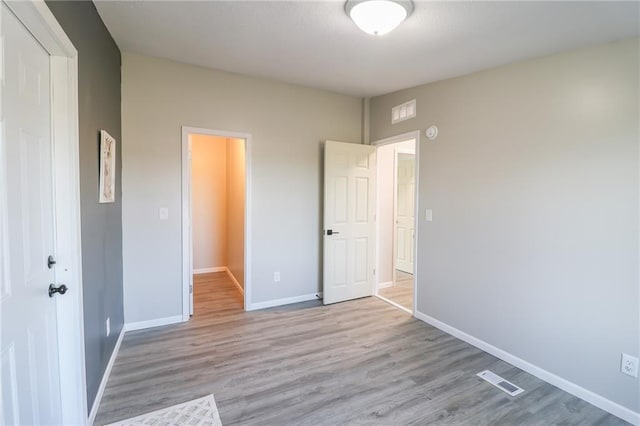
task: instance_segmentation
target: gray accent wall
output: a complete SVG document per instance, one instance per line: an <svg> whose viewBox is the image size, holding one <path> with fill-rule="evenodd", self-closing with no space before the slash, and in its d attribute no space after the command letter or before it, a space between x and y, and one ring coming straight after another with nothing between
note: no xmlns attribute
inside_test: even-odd
<svg viewBox="0 0 640 426"><path fill-rule="evenodd" d="M81 218L85 348L88 402L90 410L95 398L99 385L123 324L122 233L121 194L121 158L122 146L121 127L120 52L97 12L93 3L89 1L48 1L47 4L78 51L79 68L78 85L80 164ZM99 133L102 128L117 140L116 159L116 203L98 204ZM105 321L108 316L111 322L111 334L107 338Z"/></svg>
<svg viewBox="0 0 640 426"><path fill-rule="evenodd" d="M370 99L371 141L415 130L423 131L433 123L439 127L439 137L433 142L422 136L419 161L418 278L417 303L418 311L636 412L640 411L639 380L619 373L621 352L640 356L639 269L639 43L636 39L581 49L404 90ZM417 118L391 126L392 106L417 98ZM424 210L433 209L433 222L424 221Z"/></svg>

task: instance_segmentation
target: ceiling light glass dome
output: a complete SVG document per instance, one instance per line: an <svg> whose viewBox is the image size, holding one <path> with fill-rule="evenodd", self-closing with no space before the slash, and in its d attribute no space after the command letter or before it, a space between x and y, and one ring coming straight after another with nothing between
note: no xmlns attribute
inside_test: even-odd
<svg viewBox="0 0 640 426"><path fill-rule="evenodd" d="M380 36L388 33L394 29L409 16L413 9L412 1L390 0L349 0L345 5L346 12L360 29L368 34Z"/></svg>

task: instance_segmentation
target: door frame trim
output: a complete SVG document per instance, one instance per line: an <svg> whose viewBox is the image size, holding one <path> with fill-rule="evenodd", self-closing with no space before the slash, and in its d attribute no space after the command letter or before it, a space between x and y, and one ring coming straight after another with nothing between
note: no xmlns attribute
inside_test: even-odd
<svg viewBox="0 0 640 426"><path fill-rule="evenodd" d="M55 234L57 263L56 270L56 281L65 283L72 290L64 297L56 297L60 389L62 424L89 424L87 403L84 338L83 295L80 212L78 110L78 52L48 7L43 0L19 1L2 0L51 56L51 98L54 194Z"/></svg>
<svg viewBox="0 0 640 426"><path fill-rule="evenodd" d="M419 230L419 214L420 210L419 201L419 191L420 151L421 134L420 130L415 130L371 142L371 144L377 148L381 146L387 145L413 139L415 140L415 194L414 219L415 223L414 256L414 263L413 267L414 271L413 288L413 300L412 315L415 317L417 310L418 286L418 261L417 256L418 252ZM378 237L379 233L377 231L376 236L376 265L377 269L379 265L379 247ZM376 276L374 295L378 298L378 288L379 280ZM376 200L376 214L378 217L378 200ZM395 277L395 271L393 273Z"/></svg>
<svg viewBox="0 0 640 426"><path fill-rule="evenodd" d="M194 134L243 139L245 148L245 203L244 208L245 212L244 223L244 307L245 311L251 310L251 255L252 251L251 240L251 211L251 155L252 135L248 133L185 126L181 127L181 143L182 207L181 211L182 233L182 320L187 322L190 317L190 306L189 289L190 277L193 273L190 255L190 248L193 242L189 226L191 219L191 202L190 197L191 177L188 171L188 162L189 134Z"/></svg>

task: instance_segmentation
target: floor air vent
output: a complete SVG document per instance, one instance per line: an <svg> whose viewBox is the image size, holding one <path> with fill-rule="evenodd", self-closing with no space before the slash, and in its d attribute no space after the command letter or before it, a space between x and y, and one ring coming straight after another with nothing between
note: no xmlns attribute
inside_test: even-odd
<svg viewBox="0 0 640 426"><path fill-rule="evenodd" d="M525 390L519 387L497 375L489 370L484 370L476 375L481 378L505 392L511 396L515 396L520 394Z"/></svg>

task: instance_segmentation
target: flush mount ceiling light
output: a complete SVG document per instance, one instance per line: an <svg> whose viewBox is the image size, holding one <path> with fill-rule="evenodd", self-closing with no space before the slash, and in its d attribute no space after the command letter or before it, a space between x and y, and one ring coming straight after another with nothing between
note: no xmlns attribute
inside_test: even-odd
<svg viewBox="0 0 640 426"><path fill-rule="evenodd" d="M369 34L380 36L390 32L394 29L412 13L413 5L410 0L348 0L345 5L345 10L347 14L360 29Z"/></svg>

